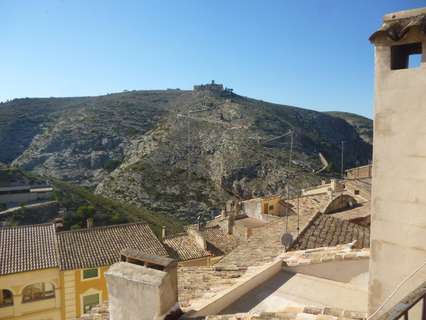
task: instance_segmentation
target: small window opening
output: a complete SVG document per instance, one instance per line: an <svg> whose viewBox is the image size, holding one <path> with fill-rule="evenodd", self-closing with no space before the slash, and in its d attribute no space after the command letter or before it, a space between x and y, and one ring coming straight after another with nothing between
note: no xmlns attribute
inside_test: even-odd
<svg viewBox="0 0 426 320"><path fill-rule="evenodd" d="M413 44L409 44L393 46L391 48L391 69L394 70L412 68L419 67L422 62L422 43L414 43Z"/></svg>
<svg viewBox="0 0 426 320"><path fill-rule="evenodd" d="M89 269L84 269L83 272L83 279L97 278L98 276L98 269L96 268L93 268Z"/></svg>

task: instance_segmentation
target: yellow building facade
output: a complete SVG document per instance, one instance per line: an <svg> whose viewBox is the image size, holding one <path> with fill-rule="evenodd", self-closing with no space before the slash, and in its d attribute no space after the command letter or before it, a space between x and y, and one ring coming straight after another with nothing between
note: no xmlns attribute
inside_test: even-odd
<svg viewBox="0 0 426 320"><path fill-rule="evenodd" d="M108 300L108 291L104 274L113 263L120 261L120 252L126 248L134 248L152 255L167 256L167 252L147 224L128 224L71 231L57 232L53 224L36 225L5 228L0 228L0 242L7 252L2 252L0 263L0 320L75 320L95 306Z"/></svg>
<svg viewBox="0 0 426 320"><path fill-rule="evenodd" d="M284 200L279 196L271 196L273 197L268 197L262 198L262 213L267 215L284 216L287 214L289 215L293 214L293 212L289 204L284 202Z"/></svg>
<svg viewBox="0 0 426 320"><path fill-rule="evenodd" d="M0 319L31 320L60 320L63 307L59 268L50 268L48 269L31 271L0 276L0 289L2 292L0 302Z"/></svg>
<svg viewBox="0 0 426 320"><path fill-rule="evenodd" d="M60 281L63 292L61 299L61 305L65 306L61 310L61 315L62 319L67 320L75 319L86 313L94 306L108 300L108 292L104 273L108 270L109 266L102 266L104 267L84 269L63 271L60 272Z"/></svg>

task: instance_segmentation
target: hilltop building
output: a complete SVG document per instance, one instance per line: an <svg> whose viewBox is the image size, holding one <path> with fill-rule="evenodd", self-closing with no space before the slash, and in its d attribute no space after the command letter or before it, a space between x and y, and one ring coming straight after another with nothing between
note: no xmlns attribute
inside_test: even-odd
<svg viewBox="0 0 426 320"><path fill-rule="evenodd" d="M212 79L211 83L198 85L194 85L193 87L193 91L196 92L202 92L221 93L225 93L229 94L233 93L233 89L229 88L224 88L223 84L218 84L213 80Z"/></svg>
<svg viewBox="0 0 426 320"><path fill-rule="evenodd" d="M225 89L224 88L223 84L218 84L213 80L212 79L211 83L198 85L194 85L193 88L194 91L206 91L217 92L221 92Z"/></svg>

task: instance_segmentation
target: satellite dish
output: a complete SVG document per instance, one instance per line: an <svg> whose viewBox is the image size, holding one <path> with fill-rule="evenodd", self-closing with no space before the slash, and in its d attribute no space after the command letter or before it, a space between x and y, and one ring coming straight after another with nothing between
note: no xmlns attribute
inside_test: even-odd
<svg viewBox="0 0 426 320"><path fill-rule="evenodd" d="M281 243L284 245L285 249L288 249L293 242L293 238L292 234L288 233L284 233L281 239Z"/></svg>

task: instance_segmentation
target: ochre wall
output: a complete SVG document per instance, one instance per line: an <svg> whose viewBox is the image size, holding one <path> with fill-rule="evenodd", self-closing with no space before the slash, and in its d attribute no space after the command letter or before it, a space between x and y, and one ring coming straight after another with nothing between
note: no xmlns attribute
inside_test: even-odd
<svg viewBox="0 0 426 320"><path fill-rule="evenodd" d="M101 300L100 302L108 300L108 292L105 278L104 273L108 270L109 266L99 267L99 278L84 280L82 280L82 273L83 269L75 270L75 281L76 309L76 313L79 318L82 315L81 310L82 306L81 305L81 296L88 292L90 289L102 292L101 293Z"/></svg>
<svg viewBox="0 0 426 320"><path fill-rule="evenodd" d="M283 215L285 212L285 207L280 203L281 199L281 197L276 196L278 197L264 198L262 200L262 212L263 214L267 214L279 216ZM272 210L269 206L273 206Z"/></svg>

